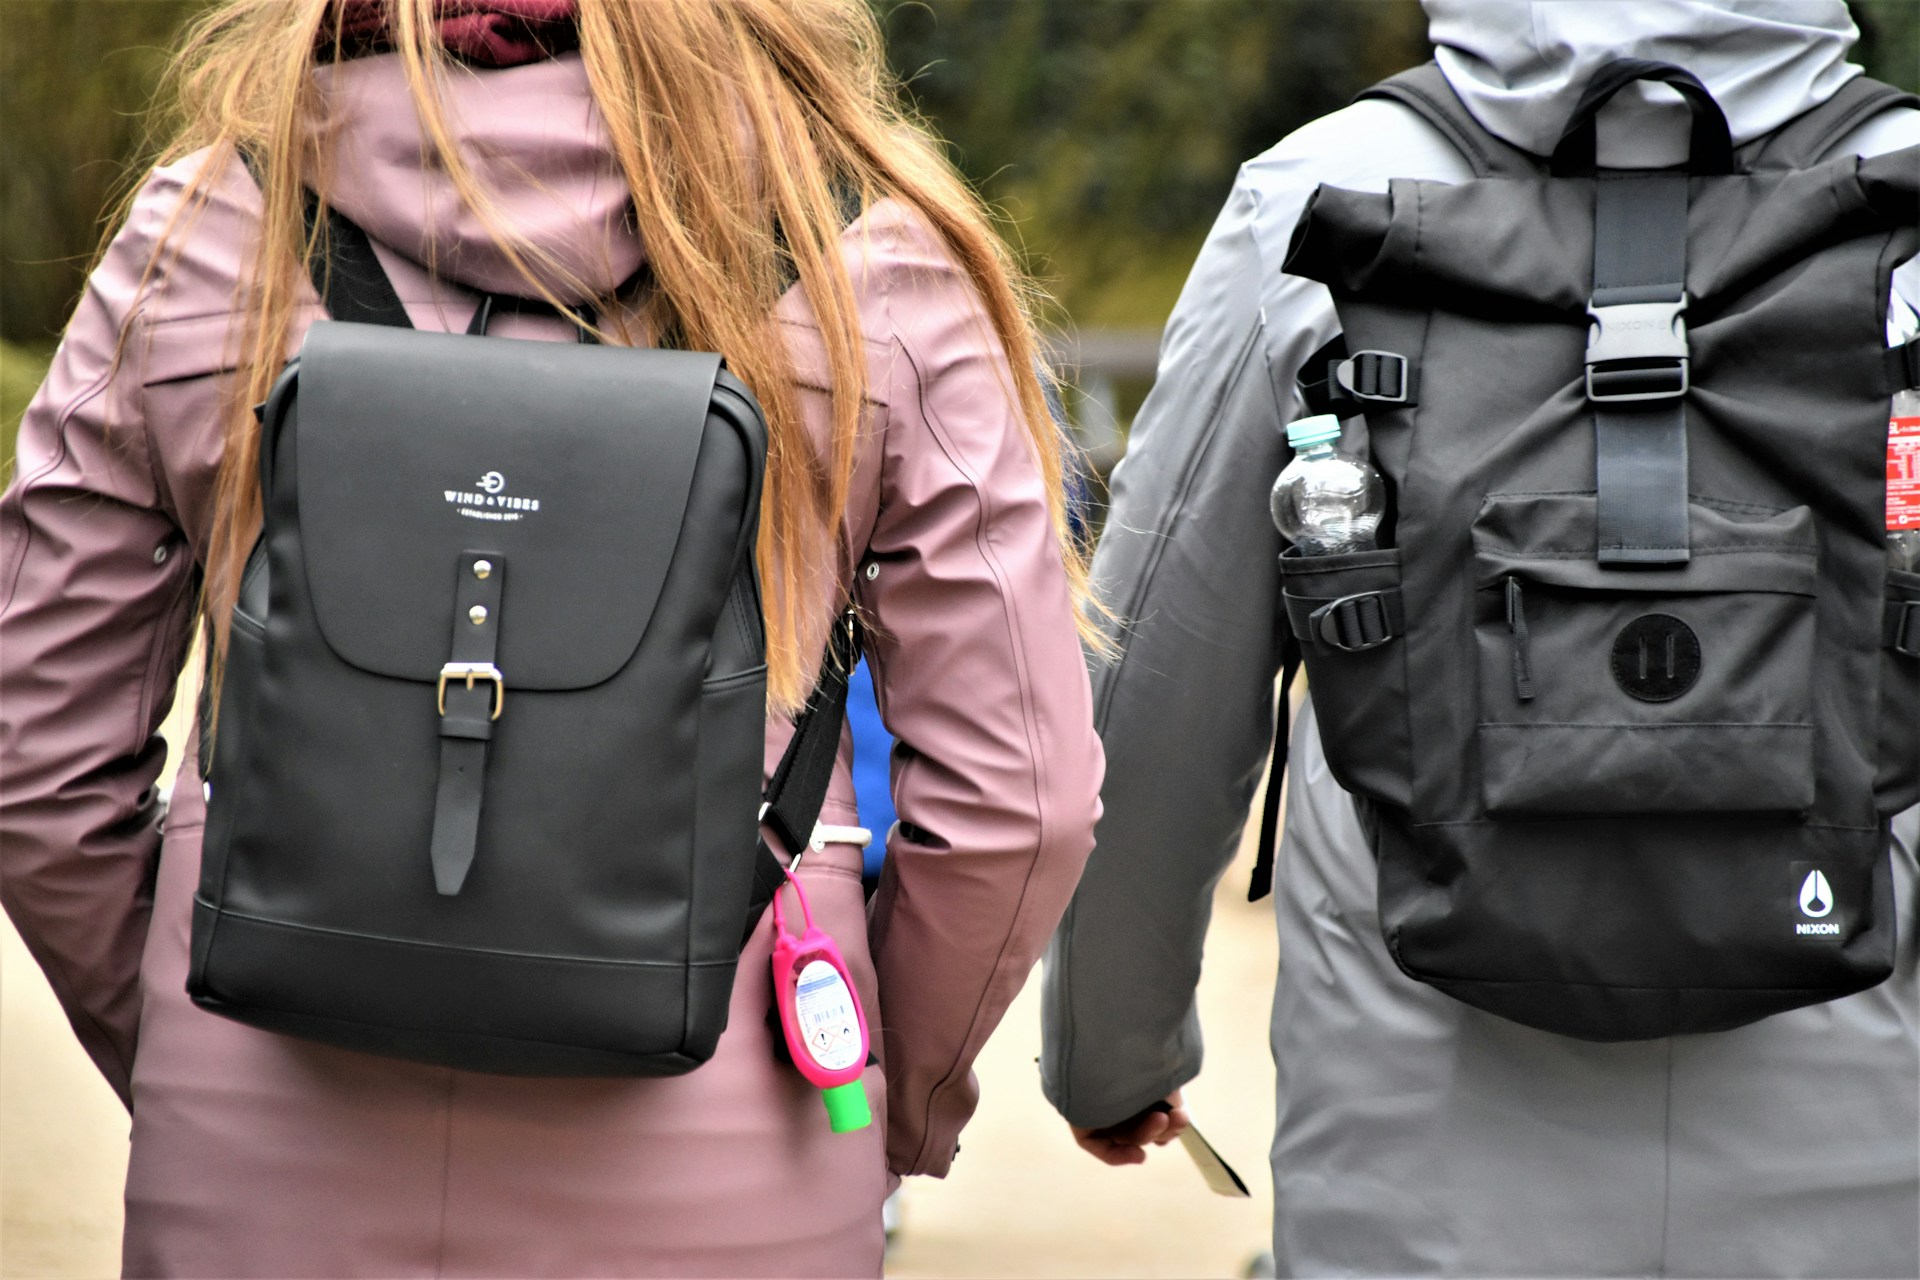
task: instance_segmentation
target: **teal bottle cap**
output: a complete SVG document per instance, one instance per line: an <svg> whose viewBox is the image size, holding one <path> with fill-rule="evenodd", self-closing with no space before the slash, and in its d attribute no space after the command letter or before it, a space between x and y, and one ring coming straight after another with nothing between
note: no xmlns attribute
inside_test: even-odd
<svg viewBox="0 0 1920 1280"><path fill-rule="evenodd" d="M845 1084L824 1089L822 1093L832 1132L841 1133L859 1130L872 1124L872 1116L863 1081L856 1080Z"/></svg>
<svg viewBox="0 0 1920 1280"><path fill-rule="evenodd" d="M1298 449L1338 439L1341 433L1339 418L1329 414L1308 417L1289 424L1286 430L1289 446Z"/></svg>

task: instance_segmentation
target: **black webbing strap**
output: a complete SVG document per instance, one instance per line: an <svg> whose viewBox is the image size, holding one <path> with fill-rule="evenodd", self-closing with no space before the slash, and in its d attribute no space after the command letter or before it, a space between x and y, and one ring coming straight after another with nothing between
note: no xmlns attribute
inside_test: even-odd
<svg viewBox="0 0 1920 1280"><path fill-rule="evenodd" d="M1301 661L1300 648L1289 642L1285 647L1275 717L1274 743L1264 792L1255 863L1249 888L1248 902L1257 902L1269 894L1273 887L1282 791L1289 747L1290 723L1290 691Z"/></svg>
<svg viewBox="0 0 1920 1280"><path fill-rule="evenodd" d="M1885 353L1886 390L1889 395L1901 391L1920 387L1920 337L1899 346L1890 348Z"/></svg>
<svg viewBox="0 0 1920 1280"><path fill-rule="evenodd" d="M1378 647L1405 632L1405 616L1402 592L1398 587L1334 598L1299 595L1283 591L1283 600L1292 634L1301 645L1319 651L1361 652Z"/></svg>
<svg viewBox="0 0 1920 1280"><path fill-rule="evenodd" d="M1684 325L1688 184L1684 173L1635 173L1599 176L1595 184L1594 281L1589 313L1593 320L1586 361L1587 393L1595 422L1598 560L1603 564L1622 567L1682 564L1689 559L1687 438L1684 401L1690 365Z"/></svg>
<svg viewBox="0 0 1920 1280"><path fill-rule="evenodd" d="M1549 162L1553 176L1595 176L1593 287L1588 309L1592 320L1586 362L1586 389L1595 417L1598 561L1619 568L1682 564L1690 558L1687 512L1688 461L1684 404L1689 378L1689 356L1684 323L1688 174L1732 174L1735 159L1725 115L1697 77L1676 65L1619 58L1596 69L1582 92ZM1637 81L1661 82L1680 93L1692 117L1689 158L1685 171L1597 173L1596 117L1617 92Z"/></svg>
<svg viewBox="0 0 1920 1280"><path fill-rule="evenodd" d="M504 714L505 679L496 665L505 561L498 553L479 550L462 551L456 569L455 602L449 658L439 677L437 695L441 748L430 848L436 891L443 896L458 895L475 859L489 743L495 722Z"/></svg>
<svg viewBox="0 0 1920 1280"><path fill-rule="evenodd" d="M1306 360L1296 378L1296 389L1311 415L1329 414L1344 418L1370 411L1408 407L1418 405L1419 368L1400 353L1377 350L1365 350L1348 355L1343 334L1338 334Z"/></svg>
<svg viewBox="0 0 1920 1280"><path fill-rule="evenodd" d="M795 730L767 788L761 821L775 833L795 860L807 849L833 774L845 719L849 678L861 653L861 631L856 615L849 611L836 621L813 695L795 723ZM743 936L751 936L772 898L786 880L784 867L763 839L757 844L753 886Z"/></svg>
<svg viewBox="0 0 1920 1280"><path fill-rule="evenodd" d="M1920 601L1889 601L1884 615L1883 640L1885 647L1908 657L1920 659Z"/></svg>

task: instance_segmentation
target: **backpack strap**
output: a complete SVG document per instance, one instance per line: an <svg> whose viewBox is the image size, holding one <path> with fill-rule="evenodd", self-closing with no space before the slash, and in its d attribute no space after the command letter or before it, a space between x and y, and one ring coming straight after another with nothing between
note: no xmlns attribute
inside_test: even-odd
<svg viewBox="0 0 1920 1280"><path fill-rule="evenodd" d="M1354 101L1377 99L1392 101L1412 111L1448 139L1473 168L1476 178L1497 176L1534 177L1542 173L1542 160L1494 136L1471 115L1434 61L1427 62L1362 91Z"/></svg>
<svg viewBox="0 0 1920 1280"><path fill-rule="evenodd" d="M1826 101L1806 111L1770 133L1746 144L1736 154L1743 170L1807 168L1829 158L1831 151L1846 135L1876 115L1900 107L1920 107L1920 97L1863 75L1851 79Z"/></svg>
<svg viewBox="0 0 1920 1280"><path fill-rule="evenodd" d="M849 678L862 650L862 629L856 614L850 609L835 622L814 693L795 723L795 730L769 784L760 820L777 834L796 865L809 847L837 759L847 705ZM786 870L763 839L757 844L753 883L743 939L751 936L769 903L786 880Z"/></svg>
<svg viewBox="0 0 1920 1280"><path fill-rule="evenodd" d="M1263 800L1255 863L1248 894L1248 902L1259 902L1272 891L1274 884L1282 789L1289 751L1290 725L1290 691L1302 659L1300 645L1289 636L1285 642L1283 663L1275 721L1275 734Z"/></svg>

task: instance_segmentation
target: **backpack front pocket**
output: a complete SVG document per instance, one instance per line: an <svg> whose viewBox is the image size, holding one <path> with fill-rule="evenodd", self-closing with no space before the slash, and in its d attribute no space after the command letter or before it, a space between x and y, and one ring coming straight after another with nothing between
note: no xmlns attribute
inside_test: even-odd
<svg viewBox="0 0 1920 1280"><path fill-rule="evenodd" d="M1597 814L1802 812L1814 804L1812 676L1815 630L1816 532L1806 507L1779 512L1690 503L1691 559L1681 567L1603 568L1594 557L1594 499L1590 494L1498 495L1487 500L1473 526L1480 720L1476 734L1485 808L1495 818Z"/></svg>

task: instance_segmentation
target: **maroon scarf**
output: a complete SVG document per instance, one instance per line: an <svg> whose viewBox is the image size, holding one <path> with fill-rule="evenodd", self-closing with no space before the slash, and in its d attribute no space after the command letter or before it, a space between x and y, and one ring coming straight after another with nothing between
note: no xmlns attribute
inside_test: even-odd
<svg viewBox="0 0 1920 1280"><path fill-rule="evenodd" d="M576 0L435 0L440 35L448 51L471 64L488 67L504 67L538 61L577 47ZM388 0L335 0L342 14L343 43L349 56L392 49L391 15ZM323 32L323 42L331 45L331 23Z"/></svg>

